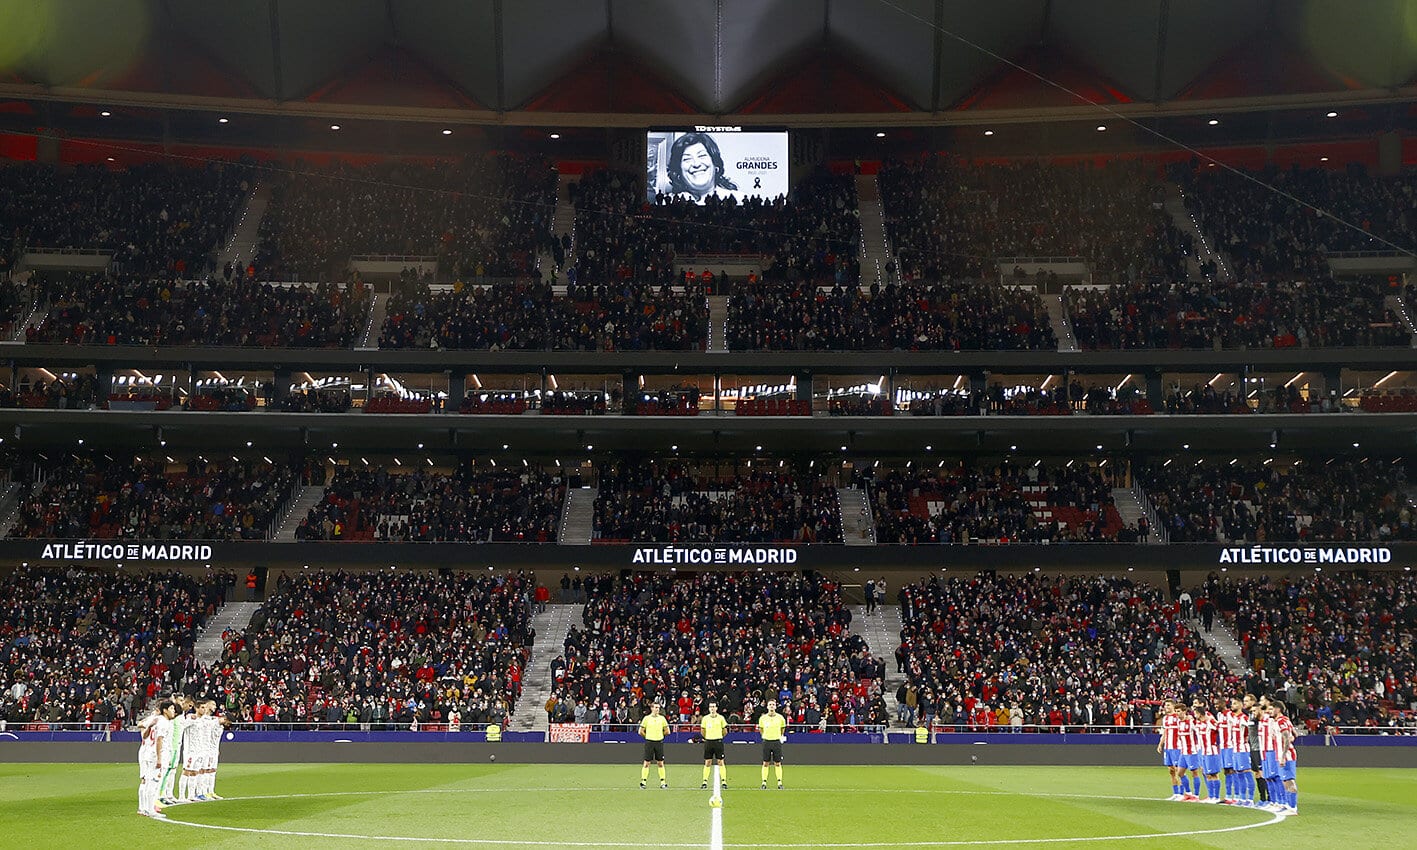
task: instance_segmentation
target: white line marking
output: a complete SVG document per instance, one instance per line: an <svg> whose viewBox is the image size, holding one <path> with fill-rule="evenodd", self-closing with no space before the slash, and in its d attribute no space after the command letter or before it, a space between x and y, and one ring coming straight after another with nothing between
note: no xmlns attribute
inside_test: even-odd
<svg viewBox="0 0 1417 850"><path fill-rule="evenodd" d="M722 808L719 765L715 762L712 767L712 780L710 804L711 821L709 850L723 850L722 819ZM714 805L714 801L718 801L718 805Z"/></svg>
<svg viewBox="0 0 1417 850"><path fill-rule="evenodd" d="M939 841L826 843L721 844L721 833L714 850L771 850L775 848L898 848L1054 844L1155 839L1231 833L1283 823L1285 814L1261 812L1272 816L1268 820L1222 828L1123 835ZM227 826L173 820L170 816L157 822L195 828L240 833L363 841L412 842L506 847L515 846L612 848L702 848L700 843L652 843L509 839L390 836ZM418 789L406 791L357 791L228 797L218 802L348 796L371 796L428 793L500 792L505 793L615 791L627 790L620 786L609 788L555 788ZM904 793L960 795L1009 796L1045 798L1111 800L1140 802L1171 802L1165 798L1057 793L1032 793L980 790L916 789L872 789L871 793ZM844 789L799 789L798 793ZM168 812L179 806L195 804L183 803L165 807ZM1260 811L1255 809L1230 808L1229 811Z"/></svg>

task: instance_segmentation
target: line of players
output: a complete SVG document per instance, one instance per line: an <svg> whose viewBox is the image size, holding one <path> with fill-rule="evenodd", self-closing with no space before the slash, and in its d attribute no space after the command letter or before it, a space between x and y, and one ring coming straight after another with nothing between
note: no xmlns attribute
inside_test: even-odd
<svg viewBox="0 0 1417 850"><path fill-rule="evenodd" d="M783 743L786 739L787 723L786 717L778 712L776 700L769 699L766 704L766 712L759 717L756 728L761 738L763 755L761 774L761 789L767 790L770 767L775 767L777 789L783 790ZM657 765L660 788L668 789L663 741L670 730L668 720L661 712L661 703L653 701L649 712L640 722L638 732L644 740L643 759L639 787L645 790L651 765ZM719 766L719 788L727 788L727 776L724 739L728 729L727 719L719 713L717 703L709 702L707 711L700 720L700 729L697 738L702 740L704 760L702 789L708 789L712 766Z"/></svg>
<svg viewBox="0 0 1417 850"><path fill-rule="evenodd" d="M229 720L216 714L216 703L212 701L196 703L188 696L159 700L152 712L137 723L141 738L139 756L140 782L138 796L138 813L149 817L164 818L163 806L223 799L214 792L222 733Z"/></svg>
<svg viewBox="0 0 1417 850"><path fill-rule="evenodd" d="M1157 749L1170 773L1173 801L1248 806L1290 816L1297 815L1295 730L1281 703L1247 694L1243 699L1231 699L1228 709L1220 699L1212 706L1197 698L1189 708L1184 702L1166 700L1159 725L1161 736Z"/></svg>

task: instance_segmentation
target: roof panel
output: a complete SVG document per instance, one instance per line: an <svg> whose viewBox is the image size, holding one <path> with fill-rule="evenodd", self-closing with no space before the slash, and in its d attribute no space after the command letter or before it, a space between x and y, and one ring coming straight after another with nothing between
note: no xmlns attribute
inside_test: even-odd
<svg viewBox="0 0 1417 850"><path fill-rule="evenodd" d="M1092 0L1088 3L1054 4L1050 20L1049 41L1054 37L1071 52L1115 81L1123 88L1141 99L1155 100L1155 76L1161 0Z"/></svg>
<svg viewBox="0 0 1417 850"><path fill-rule="evenodd" d="M833 0L830 5L830 33L833 40L860 55L867 66L914 104L928 108L931 102L935 36L934 31L935 2L931 0L899 0L899 8L887 7L877 0Z"/></svg>
<svg viewBox="0 0 1417 850"><path fill-rule="evenodd" d="M617 45L628 46L659 70L684 95L706 111L719 111L724 107L717 102L715 49L716 45L717 3L713 0L613 0L613 18L614 36Z"/></svg>
<svg viewBox="0 0 1417 850"><path fill-rule="evenodd" d="M607 37L607 0L587 0L569 9L559 0L518 0L504 5L503 18L506 99L508 105L520 104L537 94L574 66L584 61L594 47ZM547 26L548 21L554 21L556 26Z"/></svg>
<svg viewBox="0 0 1417 850"><path fill-rule="evenodd" d="M193 39L225 66L235 71L266 98L277 98L271 40L268 0L226 0L222 3L206 4L173 2L162 4L184 37Z"/></svg>
<svg viewBox="0 0 1417 850"><path fill-rule="evenodd" d="M822 44L825 40L825 0L724 0L722 13L720 86L724 108L735 107L773 76L783 72L784 59L796 58L809 46Z"/></svg>
<svg viewBox="0 0 1417 850"><path fill-rule="evenodd" d="M944 0L941 47L940 88L940 108L946 107L976 88L1000 67L1000 62L979 48L985 48L997 55L1011 58L1037 42L1045 15L1046 0L997 0L983 8L969 0Z"/></svg>
<svg viewBox="0 0 1417 850"><path fill-rule="evenodd" d="M1259 29L1266 24L1268 0L1187 0L1187 2L1170 4L1167 25L1166 44L1159 99L1171 99L1240 44L1254 38Z"/></svg>
<svg viewBox="0 0 1417 850"><path fill-rule="evenodd" d="M392 6L395 27L401 44L424 58L482 103L494 108L499 106L493 7L491 0L467 0L463 2L447 2L443 0L400 0Z"/></svg>
<svg viewBox="0 0 1417 850"><path fill-rule="evenodd" d="M277 5L279 24L282 95L284 99L304 98L317 88L375 53L381 45L388 27L387 8L383 0L341 0L337 15L325 0L282 0Z"/></svg>

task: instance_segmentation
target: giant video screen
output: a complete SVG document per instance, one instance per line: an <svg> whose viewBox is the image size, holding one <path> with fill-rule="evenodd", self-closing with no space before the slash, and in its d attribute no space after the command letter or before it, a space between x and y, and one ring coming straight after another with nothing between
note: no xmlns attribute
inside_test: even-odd
<svg viewBox="0 0 1417 850"><path fill-rule="evenodd" d="M700 126L686 129L652 130L647 133L646 182L648 201L652 203L663 196L704 203L710 198L734 198L741 201L750 198L773 199L786 195L790 186L788 165L789 143L787 131L744 130L734 126Z"/></svg>

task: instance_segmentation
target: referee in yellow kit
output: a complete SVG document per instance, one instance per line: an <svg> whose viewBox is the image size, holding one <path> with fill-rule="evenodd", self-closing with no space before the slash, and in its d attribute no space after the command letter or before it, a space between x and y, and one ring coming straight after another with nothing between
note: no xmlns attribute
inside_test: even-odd
<svg viewBox="0 0 1417 850"><path fill-rule="evenodd" d="M767 711L759 719L757 727L762 739L763 756L762 769L762 789L766 791L770 764L776 768L777 788L783 790L782 745L785 739L787 722L785 717L776 711L777 701L770 699L767 703Z"/></svg>
<svg viewBox="0 0 1417 850"><path fill-rule="evenodd" d="M639 726L639 734L644 738L643 761L640 788L645 789L651 762L657 763L661 789L667 789L664 747L664 739L669 730L669 725L666 719L660 712L660 702L651 702L650 713L643 718Z"/></svg>
<svg viewBox="0 0 1417 850"><path fill-rule="evenodd" d="M719 767L720 788L727 788L725 756L725 737L727 726L726 718L718 713L717 702L709 702L708 711L701 719L701 732L703 743L704 764L701 790L707 789L713 764L716 762Z"/></svg>

